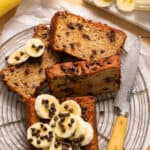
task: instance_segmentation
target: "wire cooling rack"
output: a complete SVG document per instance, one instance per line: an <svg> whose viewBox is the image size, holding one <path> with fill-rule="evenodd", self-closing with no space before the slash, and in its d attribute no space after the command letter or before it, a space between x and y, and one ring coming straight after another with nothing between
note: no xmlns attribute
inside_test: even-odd
<svg viewBox="0 0 150 150"><path fill-rule="evenodd" d="M6 88L6 87L0 79L0 150L26 150L26 138L25 117L25 110L20 98ZM145 81L139 69L138 71L134 88L132 92L131 101L127 133L125 144L125 150L142 150L143 144L147 133L150 115L149 112L149 99ZM109 139L111 130L117 111L114 109L113 104L115 94L106 94L97 96L98 100L97 101L97 127L99 135L99 145L101 150L105 150L107 143ZM17 34L6 42L0 47L0 70L6 66L5 57L9 55L14 51L19 48L23 46L26 42L33 35L34 27ZM48 91L46 84L42 88L45 92ZM123 56L122 60L125 57Z"/></svg>

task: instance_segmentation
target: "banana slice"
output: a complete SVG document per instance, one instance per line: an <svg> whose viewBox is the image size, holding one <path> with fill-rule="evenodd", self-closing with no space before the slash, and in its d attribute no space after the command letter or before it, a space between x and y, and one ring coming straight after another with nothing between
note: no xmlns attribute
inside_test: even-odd
<svg viewBox="0 0 150 150"><path fill-rule="evenodd" d="M116 0L116 4L118 9L122 11L129 12L134 10L135 6L135 0Z"/></svg>
<svg viewBox="0 0 150 150"><path fill-rule="evenodd" d="M84 120L80 117L78 116L74 116L76 117L76 121L77 123L75 132L71 138L70 139L72 140L77 139L83 136L84 136L85 132L85 127L86 129L85 125L86 125Z"/></svg>
<svg viewBox="0 0 150 150"><path fill-rule="evenodd" d="M39 57L44 53L45 45L44 44L40 39L36 38L33 38L29 40L28 41L26 44L26 51L29 56L35 57Z"/></svg>
<svg viewBox="0 0 150 150"><path fill-rule="evenodd" d="M59 115L59 117L56 123L56 126L54 131L57 136L61 138L67 138L71 137L74 132L75 132L76 128L76 119L74 115L70 113L59 113L58 117Z"/></svg>
<svg viewBox="0 0 150 150"><path fill-rule="evenodd" d="M29 55L26 53L25 48L26 47L23 47L13 53L9 56L7 61L8 63L8 64L12 65L16 65L24 62L27 61L28 57L29 59Z"/></svg>
<svg viewBox="0 0 150 150"><path fill-rule="evenodd" d="M107 7L111 5L112 4L112 0L94 0L94 4L97 6L102 7Z"/></svg>
<svg viewBox="0 0 150 150"><path fill-rule="evenodd" d="M60 110L60 106L59 102L54 96L46 94L42 94L40 95L36 98L35 105L35 110L37 114L40 118L47 119L51 119L56 115L58 114Z"/></svg>
<svg viewBox="0 0 150 150"><path fill-rule="evenodd" d="M48 124L44 124L40 122L38 122L34 124L29 127L27 131L27 138L28 140L34 147L39 148L46 148L52 145L53 142L54 144L55 139L55 135L53 131L49 125Z"/></svg>
<svg viewBox="0 0 150 150"><path fill-rule="evenodd" d="M75 115L81 116L81 108L79 104L73 100L68 100L64 102L63 102L60 107L60 111L63 112L67 112L71 113Z"/></svg>
<svg viewBox="0 0 150 150"><path fill-rule="evenodd" d="M85 126L84 124L85 128L84 132L85 131L84 135L80 137L81 141L80 144L81 142L81 146L89 145L88 144L92 141L94 134L94 133L93 129L90 123L86 122L84 122Z"/></svg>
<svg viewBox="0 0 150 150"><path fill-rule="evenodd" d="M54 141L56 142L51 146L49 150L64 150L62 149L67 150L72 150L72 149L71 145L65 142L64 142L57 140L58 141Z"/></svg>

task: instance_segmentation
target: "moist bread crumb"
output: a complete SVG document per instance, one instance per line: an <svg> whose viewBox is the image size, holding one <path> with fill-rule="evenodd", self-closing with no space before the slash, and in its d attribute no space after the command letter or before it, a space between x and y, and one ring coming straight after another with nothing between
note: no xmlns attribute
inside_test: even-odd
<svg viewBox="0 0 150 150"><path fill-rule="evenodd" d="M64 11L61 11L56 13L52 19L51 24L51 28L50 30L52 38L50 40L51 45L54 50L59 51L63 51L71 55L84 60L99 59L99 58L108 57L113 55L120 54L120 52L123 46L126 37L125 33L117 29L110 27L110 26L99 23L92 22L74 14L69 13Z"/></svg>

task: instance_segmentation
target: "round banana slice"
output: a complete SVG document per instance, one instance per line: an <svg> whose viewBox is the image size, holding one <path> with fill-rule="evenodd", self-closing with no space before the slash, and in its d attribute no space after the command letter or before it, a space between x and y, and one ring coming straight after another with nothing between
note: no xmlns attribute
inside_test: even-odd
<svg viewBox="0 0 150 150"><path fill-rule="evenodd" d="M68 100L64 102L63 102L60 107L60 111L63 112L67 112L71 113L75 115L81 116L81 108L79 104L73 100Z"/></svg>
<svg viewBox="0 0 150 150"><path fill-rule="evenodd" d="M76 118L77 126L76 124L76 129L73 135L71 135L73 136L69 138L72 140L77 139L83 136L84 136L86 126L85 128L85 124L86 125L84 120L80 117L79 116L75 116Z"/></svg>
<svg viewBox="0 0 150 150"><path fill-rule="evenodd" d="M65 142L60 141L56 140L58 141L54 141L56 142L51 146L49 150L64 150L62 149L67 150L72 150L72 149L71 145Z"/></svg>
<svg viewBox="0 0 150 150"><path fill-rule="evenodd" d="M135 6L135 0L116 0L116 5L118 9L125 12L129 12L134 10Z"/></svg>
<svg viewBox="0 0 150 150"><path fill-rule="evenodd" d="M44 43L39 39L37 38L33 38L29 40L28 40L26 44L26 51L29 56L35 57L39 57L44 53L45 47Z"/></svg>
<svg viewBox="0 0 150 150"><path fill-rule="evenodd" d="M70 113L59 113L59 118L56 123L56 126L54 131L57 136L61 138L67 138L71 137L74 132L75 132L76 128L76 120L75 116Z"/></svg>
<svg viewBox="0 0 150 150"><path fill-rule="evenodd" d="M28 60L29 56L26 52L25 49L25 47L23 47L13 53L9 56L7 61L8 63L8 64L12 65L16 65L24 62Z"/></svg>
<svg viewBox="0 0 150 150"><path fill-rule="evenodd" d="M94 4L95 4L100 7L107 7L111 5L112 4L112 0L94 0Z"/></svg>
<svg viewBox="0 0 150 150"><path fill-rule="evenodd" d="M37 114L40 118L47 119L51 119L56 115L58 114L60 110L60 106L59 102L54 96L46 94L42 94L40 95L36 98L35 105L35 110Z"/></svg>
<svg viewBox="0 0 150 150"><path fill-rule="evenodd" d="M85 125L85 132L83 136L81 136L81 143L80 141L81 145L82 146L88 145L92 140L94 135L94 133L93 129L90 123L86 122L83 123L85 123L84 127Z"/></svg>
<svg viewBox="0 0 150 150"><path fill-rule="evenodd" d="M27 131L27 138L30 143L35 147L38 148L46 148L52 145L53 142L54 144L55 139L55 135L53 131L49 125L48 124L40 123L42 122L38 122L34 124L29 127Z"/></svg>

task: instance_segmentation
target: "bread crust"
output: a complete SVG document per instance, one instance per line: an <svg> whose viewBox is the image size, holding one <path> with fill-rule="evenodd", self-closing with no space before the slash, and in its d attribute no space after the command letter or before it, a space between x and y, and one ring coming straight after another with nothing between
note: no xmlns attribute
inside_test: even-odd
<svg viewBox="0 0 150 150"><path fill-rule="evenodd" d="M79 103L82 109L82 114L84 119L88 119L87 120L92 126L94 130L94 137L92 141L88 146L84 147L84 150L98 150L98 137L96 123L96 109L95 104L96 100L95 97L89 96L86 96L82 97L71 97L65 98L60 100L60 102L71 99L74 100ZM34 107L35 99L36 98L31 98L27 100L25 100L26 110L27 110L26 113L27 127L28 127L35 123L39 121L38 115L37 117ZM30 143L28 143L28 150L39 150L33 147L32 147ZM31 116L29 115L30 113L31 115Z"/></svg>
<svg viewBox="0 0 150 150"><path fill-rule="evenodd" d="M54 46L56 34L57 24L58 26L58 20L59 16L64 16L64 17L68 15L76 16L77 18L81 20L85 23L89 22L89 23L98 28L101 30L106 29L111 29L112 31L119 32L124 36L124 41L123 39L122 47L120 47L120 49L117 49L116 55L119 55L121 52L121 48L122 49L126 39L126 34L122 31L120 30L107 25L108 24L104 24L96 22L89 20L86 19L78 15L76 15L66 11L58 11L60 12L56 12L51 21L51 22L50 26L51 24L50 33L52 38L50 40L50 44L53 50L60 51L62 51L66 53L68 52L63 49L59 48L57 48ZM87 60L83 58L84 57L78 56L78 57L70 53L68 53L68 54L78 58L78 59Z"/></svg>

